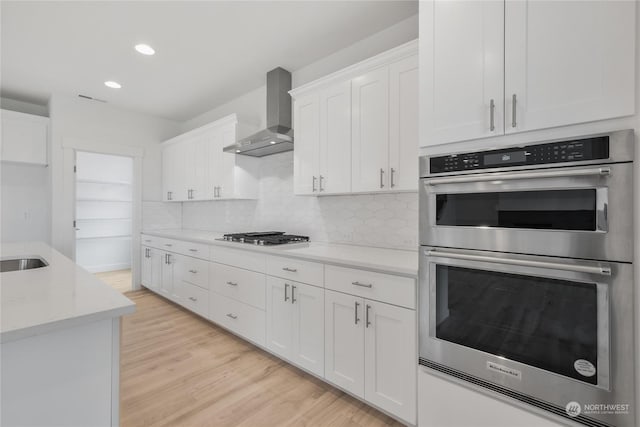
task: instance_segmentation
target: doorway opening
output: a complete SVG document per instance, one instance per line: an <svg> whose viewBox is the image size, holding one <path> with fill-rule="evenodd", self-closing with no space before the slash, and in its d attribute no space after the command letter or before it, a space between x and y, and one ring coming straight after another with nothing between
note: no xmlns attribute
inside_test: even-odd
<svg viewBox="0 0 640 427"><path fill-rule="evenodd" d="M132 291L132 260L133 186L133 158L124 156L76 151L75 167L75 218L76 262L81 266L121 292Z"/></svg>

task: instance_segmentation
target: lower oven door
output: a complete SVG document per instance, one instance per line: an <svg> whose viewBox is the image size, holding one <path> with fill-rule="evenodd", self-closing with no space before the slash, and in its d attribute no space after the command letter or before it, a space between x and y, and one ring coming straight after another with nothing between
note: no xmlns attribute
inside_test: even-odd
<svg viewBox="0 0 640 427"><path fill-rule="evenodd" d="M632 265L623 263L604 263L558 258L427 247L421 247L419 302L420 306L420 364L460 377L510 395L556 408L561 416L568 402L603 404L629 404L630 424L625 424L626 414L592 416L614 425L632 425L634 361Z"/></svg>

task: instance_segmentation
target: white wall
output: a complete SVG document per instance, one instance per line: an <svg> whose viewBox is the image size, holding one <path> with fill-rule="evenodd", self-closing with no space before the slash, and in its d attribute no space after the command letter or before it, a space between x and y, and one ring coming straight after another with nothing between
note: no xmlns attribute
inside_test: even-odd
<svg viewBox="0 0 640 427"><path fill-rule="evenodd" d="M53 246L67 256L72 256L74 235L72 226L73 216L73 175L69 172L73 165L73 157L65 157L63 146L65 141L79 141L95 146L106 147L110 146L133 147L143 150L142 167L142 200L161 201L161 151L159 143L179 133L179 123L117 108L106 104L65 95L54 94L50 100L49 107L51 122L51 176L52 190L51 199L52 221L52 240Z"/></svg>
<svg viewBox="0 0 640 427"><path fill-rule="evenodd" d="M291 152L261 158L260 196L258 201L233 201L189 202L183 203L182 227L227 232L238 231L276 229L287 232L308 235L314 240L388 247L413 249L417 248L418 208L417 193L342 196L302 197L293 195L293 156ZM292 73L293 87L299 86L417 38L418 20L416 15ZM266 87L262 87L214 109L183 124L182 130L186 131L221 118L231 113L237 113L240 121L248 124L255 130L266 127Z"/></svg>
<svg viewBox="0 0 640 427"><path fill-rule="evenodd" d="M0 97L0 108L8 110L47 117L49 116L48 108L47 105L43 105L26 102L5 97Z"/></svg>
<svg viewBox="0 0 640 427"><path fill-rule="evenodd" d="M640 2L636 1L636 101L635 106L636 112L634 116L542 130L523 133L431 147L427 149L421 149L421 155L451 153L473 150L473 151L510 145L523 144L555 138L569 137L625 129L634 129L636 138L635 153L635 170L634 181L628 185L634 185L635 211L634 233L635 237L634 254L634 273L635 308L635 325L620 325L625 328L635 326L636 334L636 352L635 356L636 364L636 412L640 418L640 253ZM451 400L445 396L439 396L442 398L431 398L420 403L425 406L424 411L437 410L444 406L451 405ZM429 29L428 23L424 23L420 28Z"/></svg>

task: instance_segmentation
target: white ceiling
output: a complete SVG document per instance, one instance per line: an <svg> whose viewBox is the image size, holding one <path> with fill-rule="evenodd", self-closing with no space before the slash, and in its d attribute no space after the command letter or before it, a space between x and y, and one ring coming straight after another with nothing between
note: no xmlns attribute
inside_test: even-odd
<svg viewBox="0 0 640 427"><path fill-rule="evenodd" d="M95 2L85 1L51 2L1 1L1 71L0 90L3 96L44 104L52 93L83 94L106 100L113 105L179 121L189 119L264 84L266 71L279 66L294 71L336 51L417 13L417 1L186 1ZM138 54L132 47L141 41L156 48L156 55L149 57ZM118 90L108 89L102 83L107 80L119 81L124 88Z"/></svg>

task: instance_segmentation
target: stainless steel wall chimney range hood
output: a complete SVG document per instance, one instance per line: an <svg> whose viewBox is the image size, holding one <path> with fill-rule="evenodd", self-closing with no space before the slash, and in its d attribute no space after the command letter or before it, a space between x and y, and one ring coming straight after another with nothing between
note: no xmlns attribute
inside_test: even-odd
<svg viewBox="0 0 640 427"><path fill-rule="evenodd" d="M288 92L291 88L291 73L279 67L267 72L267 128L238 141L234 144L224 147L224 151L256 157L261 157L282 152L293 150L292 110L291 97Z"/></svg>

